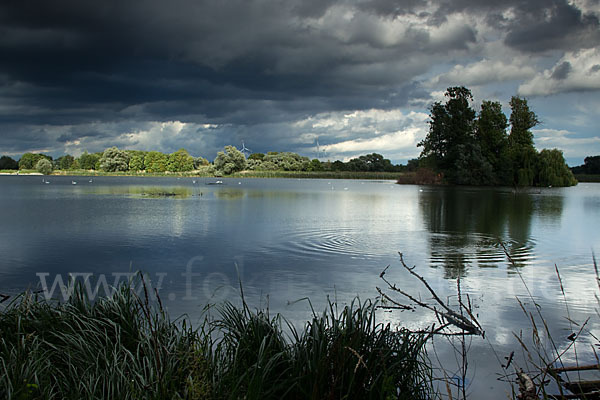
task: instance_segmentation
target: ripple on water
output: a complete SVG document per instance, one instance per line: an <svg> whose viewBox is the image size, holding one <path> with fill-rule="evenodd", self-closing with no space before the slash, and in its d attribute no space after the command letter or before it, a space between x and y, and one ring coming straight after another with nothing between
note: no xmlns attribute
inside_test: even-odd
<svg viewBox="0 0 600 400"><path fill-rule="evenodd" d="M443 232L431 234L431 251L430 260L431 266L442 266L453 267L473 265L484 267L495 267L509 262L499 238L483 234L475 233ZM503 239L502 242L511 259L519 266L532 264L535 260L535 243L531 239L525 242L509 239Z"/></svg>
<svg viewBox="0 0 600 400"><path fill-rule="evenodd" d="M351 228L312 228L308 227L303 229L294 229L294 231L282 233L286 240L279 240L274 249L292 256L307 257L338 255L343 255L358 259L368 259L378 257L395 251L384 246L376 235L370 234Z"/></svg>

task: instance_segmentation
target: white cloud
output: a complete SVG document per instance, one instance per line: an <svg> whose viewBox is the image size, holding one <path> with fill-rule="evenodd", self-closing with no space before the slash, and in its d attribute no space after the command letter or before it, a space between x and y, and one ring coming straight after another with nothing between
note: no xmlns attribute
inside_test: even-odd
<svg viewBox="0 0 600 400"><path fill-rule="evenodd" d="M414 127L388 134L383 135L368 139L358 139L345 141L330 145L324 146L324 151L336 153L360 153L376 151L385 151L403 149L415 145L417 136L422 136L419 128Z"/></svg>
<svg viewBox="0 0 600 400"><path fill-rule="evenodd" d="M510 64L497 60L484 59L480 61L466 65L456 65L448 72L432 78L428 84L434 86L442 83L454 85L482 85L497 82L502 82L514 80L520 80L534 77L536 72L532 67L519 62L514 62Z"/></svg>
<svg viewBox="0 0 600 400"><path fill-rule="evenodd" d="M600 136L588 137L577 137L576 134L567 130L547 129L536 129L531 131L534 135L535 144L538 149L550 149L557 148L563 151L565 158L582 158L590 155L590 148L592 148L600 146Z"/></svg>
<svg viewBox="0 0 600 400"><path fill-rule="evenodd" d="M297 122L293 125L299 131L298 136L304 142L311 142L320 137L320 150L326 152L326 159L340 159L347 160L366 153L375 152L381 153L386 157L396 160L414 158L420 153L416 145L426 135L428 114L417 112L404 113L400 110L392 110L370 109L370 110L324 113Z"/></svg>
<svg viewBox="0 0 600 400"><path fill-rule="evenodd" d="M545 70L520 86L518 90L520 95L525 96L549 95L562 92L589 90L600 90L600 48L592 48L573 52L568 52L550 69Z"/></svg>

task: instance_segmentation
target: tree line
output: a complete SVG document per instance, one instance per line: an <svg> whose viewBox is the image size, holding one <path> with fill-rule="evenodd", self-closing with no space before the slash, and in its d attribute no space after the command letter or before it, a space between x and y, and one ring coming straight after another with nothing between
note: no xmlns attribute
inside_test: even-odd
<svg viewBox="0 0 600 400"><path fill-rule="evenodd" d="M582 174L596 175L600 174L600 155L595 156L589 156L584 159L584 164L570 168L572 172L577 175Z"/></svg>
<svg viewBox="0 0 600 400"><path fill-rule="evenodd" d="M77 158L70 155L64 155L55 159L45 154L25 153L18 162L7 156L0 157L0 169L37 170L47 175L54 170L95 170L109 172L144 172L154 173L177 172L187 172L204 168L210 173L225 175L244 170L265 171L354 171L377 172L401 172L407 169L402 165L394 165L381 154L373 153L354 158L347 162L337 161L323 162L317 159L313 159L291 152L252 153L247 157L234 146L225 146L224 150L219 152L212 164L203 157L192 157L185 148L169 154L155 151L122 150L112 146L102 152L92 153L85 152Z"/></svg>
<svg viewBox="0 0 600 400"><path fill-rule="evenodd" d="M535 149L531 129L540 123L538 117L529 107L526 99L514 96L510 100L511 114L509 118L503 113L501 104L496 101L483 101L480 112L476 112L469 104L474 100L471 91L464 87L450 87L445 94L447 99L446 103L436 102L430 107L429 131L426 138L417 145L423 148L418 163L419 167L428 167L442 175L447 182L455 184L479 185L538 186L570 186L578 183L564 161L562 151L555 149L545 149L539 152Z"/></svg>
<svg viewBox="0 0 600 400"><path fill-rule="evenodd" d="M385 159L383 155L375 153L365 155L343 162L339 160L332 162L331 161L323 162L317 159L310 159L292 152L282 152L254 153L249 155L247 159L244 154L233 146L226 146L224 151L218 153L213 165L217 173L228 175L234 172L245 170L264 171L335 171L370 172L402 172L407 168L402 165L393 165L389 159Z"/></svg>

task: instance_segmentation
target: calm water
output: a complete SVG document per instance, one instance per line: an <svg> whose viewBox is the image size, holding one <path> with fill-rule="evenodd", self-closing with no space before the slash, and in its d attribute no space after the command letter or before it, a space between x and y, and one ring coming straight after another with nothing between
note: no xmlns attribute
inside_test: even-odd
<svg viewBox="0 0 600 400"><path fill-rule="evenodd" d="M558 265L569 300L571 317L580 320L594 312L598 289L594 279L592 253L600 250L600 184L581 184L574 188L530 190L515 193L510 189L452 188L396 185L388 181L222 179L223 185L206 185L216 179L136 178L99 177L85 178L51 177L46 185L40 177L0 177L0 293L16 293L28 287L41 287L68 280L68 274L89 274L112 285L132 271L143 270L157 287L172 316L186 313L197 321L205 303L238 298L238 277L242 280L245 293L253 306L266 305L298 322L310 315L307 301L295 301L309 296L316 309L322 309L328 296L344 304L358 294L362 299L377 297L376 286L383 287L378 274L389 264L387 277L413 293L427 293L400 268L397 251L403 254L443 297L456 294L456 278L460 276L463 293L469 293L486 332L486 340L473 339L472 393L488 393L491 387L498 398L504 398L505 385L495 380L500 368L493 351L501 358L517 348L512 334L529 326L514 298L527 298L520 274L561 338L570 333L554 265ZM382 313L382 319L417 327L432 319L416 313ZM518 269L509 263L500 242L505 244ZM594 333L600 331L596 317L587 325Z"/></svg>

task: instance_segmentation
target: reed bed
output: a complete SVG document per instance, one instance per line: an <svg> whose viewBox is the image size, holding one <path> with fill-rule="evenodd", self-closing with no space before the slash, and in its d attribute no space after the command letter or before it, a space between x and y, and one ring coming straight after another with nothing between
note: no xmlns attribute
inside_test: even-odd
<svg viewBox="0 0 600 400"><path fill-rule="evenodd" d="M268 310L252 309L243 301L241 306L225 303L208 310L203 324L195 330L184 319L170 320L159 304L150 303L147 295L138 296L131 285L123 285L110 296L90 301L80 286L66 302L47 301L29 292L16 297L0 311L0 398L13 399L349 399L425 399L433 396L431 368L424 351L426 336L392 328L376 321L375 304L356 300L340 309L333 303L320 315L315 314L299 331L279 315L271 316Z"/></svg>

